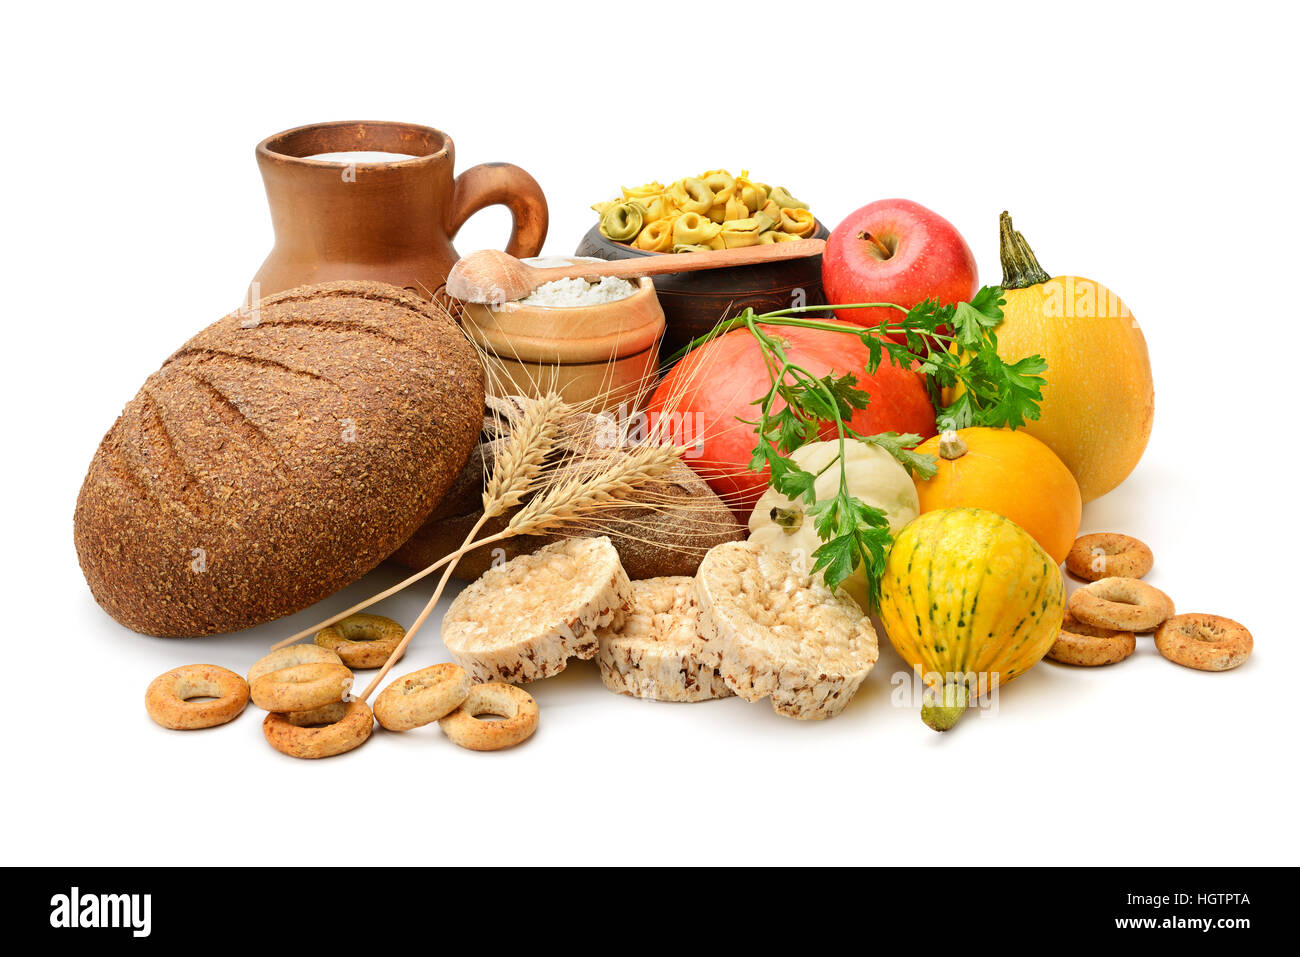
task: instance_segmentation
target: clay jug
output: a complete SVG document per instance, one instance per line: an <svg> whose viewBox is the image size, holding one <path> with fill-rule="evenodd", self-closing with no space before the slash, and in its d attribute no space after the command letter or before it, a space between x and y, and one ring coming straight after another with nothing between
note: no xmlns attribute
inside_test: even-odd
<svg viewBox="0 0 1300 957"><path fill-rule="evenodd" d="M382 281L402 287L428 300L440 294L448 272L458 257L451 240L470 216L489 205L502 204L510 209L514 225L505 251L520 257L538 255L548 230L548 209L539 184L523 169L506 163L481 164L454 176L454 144L448 135L431 127L395 122L344 121L305 126L278 133L257 144L256 155L269 202L275 237L274 247L254 278L250 295L265 296L300 284L346 279ZM345 162L310 158L321 154L362 151L401 154L411 158L385 162Z"/></svg>

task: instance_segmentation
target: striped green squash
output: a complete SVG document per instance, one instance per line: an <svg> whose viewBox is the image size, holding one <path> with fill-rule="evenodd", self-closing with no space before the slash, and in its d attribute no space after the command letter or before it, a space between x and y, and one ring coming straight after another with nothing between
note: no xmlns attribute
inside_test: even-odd
<svg viewBox="0 0 1300 957"><path fill-rule="evenodd" d="M951 728L970 701L1021 675L1041 659L1057 638L1062 620L1065 588L1059 567L1025 530L1005 517L981 508L939 509L920 515L899 533L889 555L883 580L880 616L891 643L902 658L916 669L931 692L921 715L935 731Z"/></svg>

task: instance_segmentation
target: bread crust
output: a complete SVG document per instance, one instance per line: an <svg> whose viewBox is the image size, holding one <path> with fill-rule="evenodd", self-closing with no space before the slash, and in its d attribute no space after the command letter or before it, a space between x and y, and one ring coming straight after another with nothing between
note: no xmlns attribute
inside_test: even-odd
<svg viewBox="0 0 1300 957"><path fill-rule="evenodd" d="M156 636L187 637L240 630L295 612L355 581L389 555L421 525L464 466L482 428L483 374L475 352L449 317L395 287L369 282L334 282L288 290L260 301L257 321L233 312L193 337L151 376L102 440L78 496L73 532L79 561L94 597L111 616L133 630Z"/></svg>

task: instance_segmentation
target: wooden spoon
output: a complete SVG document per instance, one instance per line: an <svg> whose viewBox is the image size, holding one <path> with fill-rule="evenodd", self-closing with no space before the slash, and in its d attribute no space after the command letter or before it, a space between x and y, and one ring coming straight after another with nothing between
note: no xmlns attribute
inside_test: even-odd
<svg viewBox="0 0 1300 957"><path fill-rule="evenodd" d="M665 274L738 266L816 256L824 252L825 242L819 238L730 249L649 256L609 261L579 262L563 266L542 268L528 265L502 251L484 250L473 253L455 263L448 276L446 290L451 297L466 302L497 305L524 298L542 284L565 278L592 280L607 276L629 279Z"/></svg>

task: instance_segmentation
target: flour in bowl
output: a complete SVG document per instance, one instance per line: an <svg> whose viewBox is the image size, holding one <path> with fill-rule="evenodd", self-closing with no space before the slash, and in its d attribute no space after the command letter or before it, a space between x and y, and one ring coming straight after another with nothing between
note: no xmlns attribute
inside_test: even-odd
<svg viewBox="0 0 1300 957"><path fill-rule="evenodd" d="M636 293L639 287L637 283L614 277L603 277L599 281L589 282L580 278L561 279L541 285L520 302L524 304L547 307L573 307L603 304L627 298Z"/></svg>

